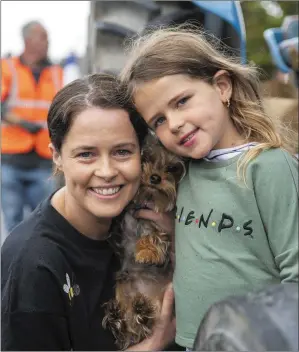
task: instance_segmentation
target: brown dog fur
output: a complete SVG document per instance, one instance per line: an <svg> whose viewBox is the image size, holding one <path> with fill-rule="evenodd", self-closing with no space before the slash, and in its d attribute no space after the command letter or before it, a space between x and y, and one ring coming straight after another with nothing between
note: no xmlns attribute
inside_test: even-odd
<svg viewBox="0 0 299 352"><path fill-rule="evenodd" d="M144 207L148 205L157 212L168 212L173 210L175 206L177 186L185 171L183 160L165 150L153 136L149 136L142 152L142 165L143 169L140 188L133 201L134 206L129 208L122 221L122 241L121 246L123 253L123 259L121 271L117 274L116 291L116 298L106 304L106 314L103 320L103 326L110 329L114 335L119 348L126 349L131 345L136 344L151 335L153 327L160 312L165 289L168 283L172 280L173 268L172 260L173 242L172 235L165 232L152 221L143 219L136 219L133 215L135 205Z"/></svg>

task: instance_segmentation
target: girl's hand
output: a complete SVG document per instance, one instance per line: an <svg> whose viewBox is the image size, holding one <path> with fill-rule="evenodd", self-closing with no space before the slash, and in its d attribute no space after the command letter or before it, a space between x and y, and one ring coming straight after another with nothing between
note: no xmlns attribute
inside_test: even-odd
<svg viewBox="0 0 299 352"><path fill-rule="evenodd" d="M136 218L151 220L157 224L161 229L167 233L172 235L174 234L175 220L175 216L174 211L169 212L165 213L159 213L152 211L154 210L146 209L141 209L137 211L136 211L134 215L135 219Z"/></svg>
<svg viewBox="0 0 299 352"><path fill-rule="evenodd" d="M129 348L127 351L160 351L167 347L170 343L174 341L176 329L176 323L173 314L174 294L172 284L170 284L165 291L160 316L153 330L153 334L148 338L140 343Z"/></svg>

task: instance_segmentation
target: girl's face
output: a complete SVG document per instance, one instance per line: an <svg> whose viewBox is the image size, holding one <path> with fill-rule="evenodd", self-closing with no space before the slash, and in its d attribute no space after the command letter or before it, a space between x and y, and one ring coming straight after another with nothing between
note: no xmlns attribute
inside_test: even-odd
<svg viewBox="0 0 299 352"><path fill-rule="evenodd" d="M63 144L60 154L54 151L54 161L65 177L65 201L68 206L71 217L80 217L86 222L92 223L101 219L110 220L121 213L124 208L133 198L139 186L141 171L140 149L137 136L126 111L119 109L105 109L94 107L86 110L76 116Z"/></svg>
<svg viewBox="0 0 299 352"><path fill-rule="evenodd" d="M224 71L220 71L215 75L213 86L201 80L197 79L192 79L188 76L184 75L172 75L153 80L138 86L134 97L134 101L139 112L167 149L178 155L195 159L199 159L206 156L213 149L228 148L240 141L240 137L229 115L227 105L227 101L231 96L231 81Z"/></svg>

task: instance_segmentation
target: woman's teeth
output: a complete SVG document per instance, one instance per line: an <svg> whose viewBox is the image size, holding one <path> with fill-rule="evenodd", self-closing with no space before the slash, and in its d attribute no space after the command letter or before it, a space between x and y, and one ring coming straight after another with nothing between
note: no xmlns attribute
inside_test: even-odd
<svg viewBox="0 0 299 352"><path fill-rule="evenodd" d="M97 193L101 195L112 195L116 193L120 190L121 187L116 187L114 188L93 188L92 190Z"/></svg>

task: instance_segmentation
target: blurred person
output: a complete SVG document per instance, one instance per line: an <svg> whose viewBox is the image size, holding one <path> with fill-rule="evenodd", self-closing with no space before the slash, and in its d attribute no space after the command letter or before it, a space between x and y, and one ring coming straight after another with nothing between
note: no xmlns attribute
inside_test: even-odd
<svg viewBox="0 0 299 352"><path fill-rule="evenodd" d="M2 207L5 225L9 233L23 218L24 206L28 206L32 211L54 188L53 183L48 180L52 171L52 163L51 154L48 146L50 142L46 124L47 113L51 102L55 94L62 87L62 68L52 64L48 57L48 34L43 25L37 21L31 21L23 26L22 33L24 44L24 52L19 56L2 58L1 63L2 78L1 105L1 117L2 121L1 134L2 180Z"/></svg>

